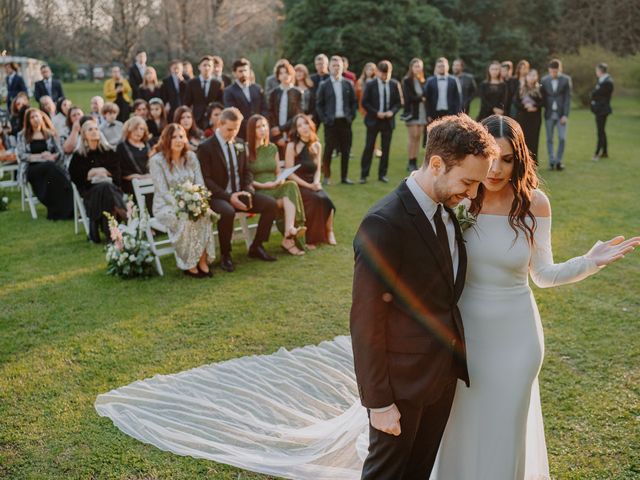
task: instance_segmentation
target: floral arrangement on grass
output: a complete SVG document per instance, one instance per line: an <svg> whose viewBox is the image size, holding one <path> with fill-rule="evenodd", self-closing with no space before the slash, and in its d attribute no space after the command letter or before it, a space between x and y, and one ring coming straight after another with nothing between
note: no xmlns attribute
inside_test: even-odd
<svg viewBox="0 0 640 480"><path fill-rule="evenodd" d="M211 194L207 188L203 185L193 183L190 181L186 181L170 190L175 200L177 209L176 211L179 218L187 218L193 221L197 221L200 218L206 215L215 215L209 206L209 201Z"/></svg>
<svg viewBox="0 0 640 480"><path fill-rule="evenodd" d="M130 198L127 204L127 224L120 224L110 213L102 212L108 218L111 242L106 248L107 274L123 278L146 277L152 275L155 256L151 249L151 245L144 238L144 234L148 220L145 214L141 216L137 207Z"/></svg>
<svg viewBox="0 0 640 480"><path fill-rule="evenodd" d="M0 211L4 211L8 210L8 208L10 201L9 197L5 196L4 196L0 198Z"/></svg>

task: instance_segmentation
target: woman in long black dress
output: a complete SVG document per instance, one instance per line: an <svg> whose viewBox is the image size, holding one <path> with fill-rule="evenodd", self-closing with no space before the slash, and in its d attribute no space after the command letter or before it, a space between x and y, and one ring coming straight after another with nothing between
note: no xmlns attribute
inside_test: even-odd
<svg viewBox="0 0 640 480"><path fill-rule="evenodd" d="M90 239L96 243L100 242L99 230L102 229L107 239L109 238L108 221L102 212L109 212L117 218L122 220L126 219L126 213L122 190L120 189L121 175L119 161L114 151L101 134L97 124L94 119L85 121L81 128L81 134L79 143L69 165L69 172L72 180L83 199L90 222Z"/></svg>
<svg viewBox="0 0 640 480"><path fill-rule="evenodd" d="M513 102L516 112L515 118L521 126L524 134L526 144L537 164L537 157L540 131L541 127L541 111L543 103L543 99L537 71L533 69L526 75L524 84L519 87L514 96Z"/></svg>
<svg viewBox="0 0 640 480"><path fill-rule="evenodd" d="M306 247L313 250L318 243L327 243L333 246L337 244L333 228L333 223L336 207L323 189L320 181L321 163L321 146L317 137L315 125L311 118L305 114L298 114L292 120L292 125L289 134L290 141L287 145L285 157L285 167L289 168L295 165L301 165L289 178L298 184L302 198L306 217Z"/></svg>
<svg viewBox="0 0 640 480"><path fill-rule="evenodd" d="M122 190L128 194L133 194L132 180L135 178L140 179L150 178L148 163L149 153L150 148L148 143L149 133L146 121L142 117L133 116L124 123L123 128L123 140L117 145L116 150L117 156L119 160L122 178Z"/></svg>
<svg viewBox="0 0 640 480"><path fill-rule="evenodd" d="M508 87L501 77L501 67L499 62L492 62L488 68L487 75L487 79L480 84L479 91L479 95L481 102L480 111L476 121L480 121L492 115L505 115L505 107L508 103Z"/></svg>
<svg viewBox="0 0 640 480"><path fill-rule="evenodd" d="M52 220L72 219L73 215L73 196L71 184L63 167L64 160L60 146L50 119L38 109L30 108L26 110L23 129L19 132L17 140L17 154L20 161L26 165L26 177L32 188L33 192L42 204L47 207L47 219Z"/></svg>

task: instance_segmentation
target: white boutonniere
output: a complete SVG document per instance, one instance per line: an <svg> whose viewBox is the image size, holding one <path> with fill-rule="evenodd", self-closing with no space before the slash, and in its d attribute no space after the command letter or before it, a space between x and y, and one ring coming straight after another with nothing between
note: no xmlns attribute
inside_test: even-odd
<svg viewBox="0 0 640 480"><path fill-rule="evenodd" d="M454 208L454 212L459 225L462 232L466 231L466 230L475 226L477 222L477 217L469 212L468 208L464 204L460 204Z"/></svg>
<svg viewBox="0 0 640 480"><path fill-rule="evenodd" d="M244 143L240 142L236 143L234 143L234 144L236 151L236 152L241 153L245 151L245 147Z"/></svg>

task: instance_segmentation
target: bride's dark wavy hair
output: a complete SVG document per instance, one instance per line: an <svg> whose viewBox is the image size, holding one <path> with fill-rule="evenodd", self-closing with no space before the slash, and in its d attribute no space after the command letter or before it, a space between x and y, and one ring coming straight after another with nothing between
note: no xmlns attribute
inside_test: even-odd
<svg viewBox="0 0 640 480"><path fill-rule="evenodd" d="M510 185L514 192L514 197L508 217L509 224L518 237L520 230L524 233L529 243L533 243L533 238L536 225L536 220L531 211L531 206L534 190L538 188L540 181L537 174L535 161L526 145L523 132L518 122L511 118L499 115L493 115L485 119L481 123L495 139L505 138L510 144L513 150L513 169L510 181ZM481 211L484 195L484 188L481 184L476 198L472 200L470 212L476 215ZM530 219L529 223L526 218Z"/></svg>

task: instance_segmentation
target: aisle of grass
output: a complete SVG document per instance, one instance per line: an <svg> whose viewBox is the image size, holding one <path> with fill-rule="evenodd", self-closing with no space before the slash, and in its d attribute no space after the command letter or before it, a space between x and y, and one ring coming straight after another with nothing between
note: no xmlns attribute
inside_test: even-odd
<svg viewBox="0 0 640 480"><path fill-rule="evenodd" d="M280 259L274 266L248 260L241 244L234 245L237 273L227 275L217 269L213 280L191 280L178 273L171 257L163 260L166 276L142 281L122 281L105 275L103 248L88 243L82 235L74 235L71 222L48 222L42 217L34 222L20 207L15 192L10 211L0 215L0 478L15 479L251 479L268 478L207 461L181 457L141 443L118 431L109 420L98 417L92 405L97 394L157 374L169 374L213 362L310 344L347 333L352 271L351 240L360 219L370 205L397 184L405 174L405 128L399 124L393 144L389 186L375 182L362 186L332 186L327 189L337 206L336 229L339 246L323 248L297 259L280 252L276 235L267 247ZM640 255L636 255L581 284L536 292L546 332L546 359L540 379L550 462L554 479L628 479L640 477L640 387ZM557 261L585 252L595 240L640 231L638 132L640 128L640 101L626 99L616 102L609 126L611 159L596 163L590 161L596 128L589 111L575 111L571 116L565 173L542 171L554 210L554 248ZM358 119L351 168L355 180L364 131ZM86 101L93 92L84 84L69 85L67 94L73 98L77 85Z"/></svg>

